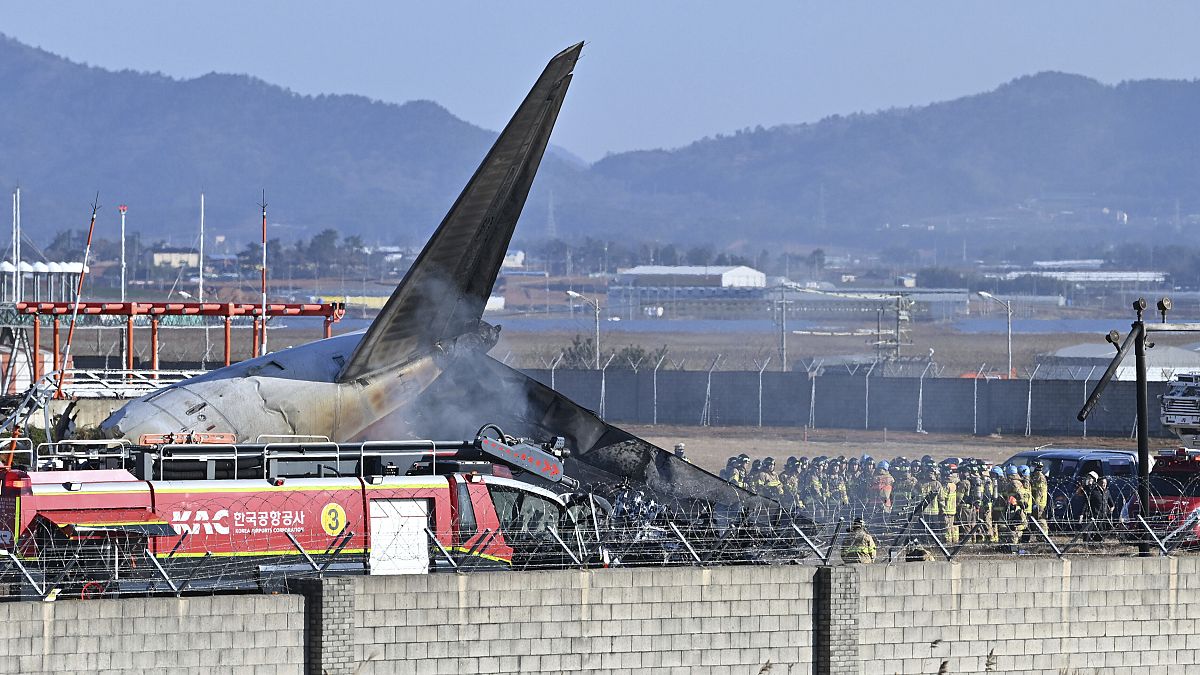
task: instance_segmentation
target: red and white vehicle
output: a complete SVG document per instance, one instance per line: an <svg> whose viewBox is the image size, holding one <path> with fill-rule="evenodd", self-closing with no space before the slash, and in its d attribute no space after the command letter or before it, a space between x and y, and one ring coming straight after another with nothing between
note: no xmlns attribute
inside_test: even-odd
<svg viewBox="0 0 1200 675"><path fill-rule="evenodd" d="M1179 546L1194 546L1200 543L1200 450L1178 448L1159 451L1149 475L1150 504L1147 512L1143 514L1136 491L1122 509L1120 520L1128 532L1140 537L1146 534L1136 521L1138 515L1144 515L1164 545Z"/></svg>
<svg viewBox="0 0 1200 675"><path fill-rule="evenodd" d="M480 436L469 442L404 441L339 444L288 439L282 443L244 445L179 443L134 446L100 442L39 447L31 466L0 468L0 545L14 562L8 578L46 595L52 587L83 593L132 589L184 591L190 588L267 585L295 573L402 574L465 566L509 567L547 564L574 556L569 547L578 544L571 519L556 492L512 477L514 473L552 487L571 480L563 475L561 442L537 446L501 435L499 439Z"/></svg>
<svg viewBox="0 0 1200 675"><path fill-rule="evenodd" d="M1166 450L1159 453L1150 475L1150 506L1148 515L1151 521L1177 528L1186 525L1192 530L1190 538L1200 540L1200 451L1180 448L1176 450Z"/></svg>

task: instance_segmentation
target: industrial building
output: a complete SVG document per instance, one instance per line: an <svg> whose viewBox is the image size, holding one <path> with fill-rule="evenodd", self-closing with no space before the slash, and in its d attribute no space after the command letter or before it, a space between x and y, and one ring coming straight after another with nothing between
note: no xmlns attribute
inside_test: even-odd
<svg viewBox="0 0 1200 675"><path fill-rule="evenodd" d="M767 285L766 274L745 266L714 267L710 266L640 266L620 271L608 289L608 305L611 315L629 319L641 317L729 319L771 318L777 315L779 307L784 306L790 319L877 320L901 307L904 313L916 319L950 320L968 315L969 292L965 289L883 288L860 289L804 288L791 283Z"/></svg>
<svg viewBox="0 0 1200 675"><path fill-rule="evenodd" d="M766 274L746 266L668 266L644 265L620 271L608 288L607 305L611 315L629 319L642 317L667 318L741 318L762 316L768 307L762 302L763 292L766 286Z"/></svg>
<svg viewBox="0 0 1200 675"><path fill-rule="evenodd" d="M1051 353L1040 355L1037 359L1039 379L1081 380L1099 378L1111 362L1115 352L1112 345L1105 343L1084 343L1063 348ZM1200 354L1188 349L1161 344L1146 352L1148 381L1169 381L1174 374L1182 372L1200 372ZM1128 357L1117 370L1114 379L1124 381L1136 380L1136 370L1134 359Z"/></svg>
<svg viewBox="0 0 1200 675"><path fill-rule="evenodd" d="M644 265L617 272L617 285L650 288L671 288L704 287L737 288L762 288L766 286L766 275L762 272L746 266L670 266Z"/></svg>
<svg viewBox="0 0 1200 675"><path fill-rule="evenodd" d="M154 267L187 268L198 268L200 259L197 249L174 247L161 247L150 252L151 263Z"/></svg>

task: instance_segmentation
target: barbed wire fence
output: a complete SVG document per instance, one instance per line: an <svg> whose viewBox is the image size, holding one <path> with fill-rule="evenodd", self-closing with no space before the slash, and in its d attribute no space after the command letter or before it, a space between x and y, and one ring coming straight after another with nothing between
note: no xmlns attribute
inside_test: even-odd
<svg viewBox="0 0 1200 675"><path fill-rule="evenodd" d="M1200 542L1200 511L1180 507L1158 508L1143 516L1136 504L1132 482L1110 484L1111 500L1102 512L1088 511L1083 493L1070 481L1052 488L1046 509L1033 512L961 502L954 516L934 512L926 501L909 504L851 497L797 508L766 509L746 503L723 506L699 501L659 502L648 492L627 485L601 486L565 497L566 507L496 498L499 526L464 527L436 510L436 490L406 492L403 500L383 499L368 512L348 510L328 492L295 492L282 510L275 494L246 493L233 510L227 500L191 500L186 509L169 514L170 521L117 531L112 523L60 522L38 515L20 547L0 553L0 581L11 599L95 598L128 595L174 595L283 590L291 580L341 574L468 572L480 570L591 569L615 567L753 565L827 565L856 560L858 536L851 527L859 517L876 544L875 564L900 564L906 561L1027 556L1059 558L1102 555L1135 555L1143 543L1160 555L1189 555ZM1154 502L1200 496L1200 481L1155 480Z"/></svg>
<svg viewBox="0 0 1200 675"><path fill-rule="evenodd" d="M795 360L793 370L773 372L774 354L751 359L746 369L732 369L724 351L709 357L700 368L667 352L649 364L612 351L602 354L602 370L564 368L561 354L542 358L531 373L615 423L699 426L774 426L836 429L893 430L921 433L967 433L978 436L1001 431L1009 435L1038 436L1133 436L1135 416L1105 406L1103 414L1082 423L1074 418L1102 369L1100 365L1068 366L1040 363L1007 375L985 362L962 372L937 360L840 362L819 357ZM1170 435L1152 415L1151 434L1169 439ZM1161 377L1169 379L1175 371L1160 370ZM1165 386L1166 379L1150 383L1152 388ZM1132 382L1118 381L1117 388L1134 386Z"/></svg>

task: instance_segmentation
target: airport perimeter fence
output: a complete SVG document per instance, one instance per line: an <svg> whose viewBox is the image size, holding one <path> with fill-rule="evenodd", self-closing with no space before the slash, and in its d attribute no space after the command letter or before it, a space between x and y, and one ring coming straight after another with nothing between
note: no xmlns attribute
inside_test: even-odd
<svg viewBox="0 0 1200 675"><path fill-rule="evenodd" d="M1011 379L987 377L985 367L979 368L979 377L944 377L934 363L919 376L884 376L872 365L824 367L818 363L808 370L776 371L671 370L660 368L590 370L546 369L525 370L531 377L554 388L613 423L649 425L806 427L987 435L995 433L1008 435L1132 437L1136 426L1135 382L1113 381L1087 422L1075 418L1104 369L1088 368L1068 372L1077 379L1046 379L1035 370ZM1166 391L1167 382L1150 382L1150 435L1171 436L1159 423L1157 397Z"/></svg>
<svg viewBox="0 0 1200 675"><path fill-rule="evenodd" d="M855 559L853 521L860 517L875 543L874 564L901 564L906 561L1025 556L1137 555L1141 546L1154 555L1181 555L1200 545L1200 510L1157 508L1144 518L1122 498L1133 493L1131 484L1117 487L1104 514L1089 511L1081 489L1065 484L1052 494L1047 511L1025 515L1010 507L982 513L962 504L952 520L921 503L887 509L876 503L857 501L788 510L751 510L698 503L671 505L656 502L650 494L627 486L577 493L567 500L565 513L552 503L535 499L497 499L499 525L487 526L482 512L475 527L452 529L448 513L429 512L434 499L375 500L367 512L331 507L329 495L317 491L296 493L285 512L265 495L250 492L236 511L214 499L211 508L173 514L166 524L38 520L23 541L0 559L0 585L13 600L283 591L303 579L353 574L467 573L480 570L523 570L663 566L704 567L734 565L834 565ZM1185 483L1157 481L1153 493L1156 499L1200 495L1200 480Z"/></svg>

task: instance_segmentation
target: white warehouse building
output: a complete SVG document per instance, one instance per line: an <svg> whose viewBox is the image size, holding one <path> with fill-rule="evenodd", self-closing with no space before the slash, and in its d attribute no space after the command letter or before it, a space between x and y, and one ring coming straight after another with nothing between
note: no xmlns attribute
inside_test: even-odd
<svg viewBox="0 0 1200 675"><path fill-rule="evenodd" d="M617 280L618 285L633 287L710 287L733 288L764 288L766 284L766 275L762 272L746 266L670 266L644 265L618 271Z"/></svg>

